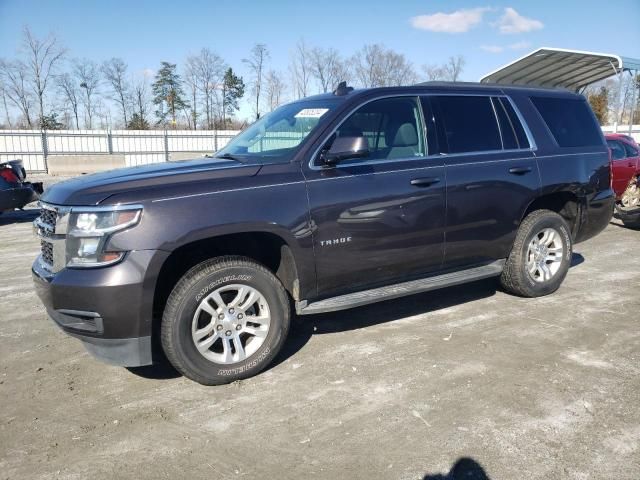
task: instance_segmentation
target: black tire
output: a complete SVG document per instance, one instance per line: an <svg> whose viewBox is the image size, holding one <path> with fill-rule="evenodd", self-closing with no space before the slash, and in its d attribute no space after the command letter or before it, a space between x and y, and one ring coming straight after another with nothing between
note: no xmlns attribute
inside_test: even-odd
<svg viewBox="0 0 640 480"><path fill-rule="evenodd" d="M502 287L510 293L524 297L538 297L553 293L560 287L570 267L572 255L572 239L569 227L564 219L556 213L548 210L536 210L528 215L522 222L518 230L512 250L505 264L500 280ZM536 280L527 267L527 263L530 244L534 237L545 229L554 229L559 235L559 240L562 244L563 249L559 259L559 267L549 280Z"/></svg>
<svg viewBox="0 0 640 480"><path fill-rule="evenodd" d="M280 350L287 336L290 323L290 305L286 291L276 276L262 265L244 257L226 256L207 260L190 269L179 281L169 296L164 312L161 327L161 340L163 349L170 363L183 375L203 385L219 385L254 376L270 364ZM266 337L260 347L251 355L238 363L224 364L216 363L199 352L192 337L192 324L194 315L203 297L216 289L232 284L242 284L258 290L263 296L268 305L271 319Z"/></svg>
<svg viewBox="0 0 640 480"><path fill-rule="evenodd" d="M632 229L640 229L640 207L630 208L626 208L620 205L616 204L615 207L615 217L621 220L625 227Z"/></svg>

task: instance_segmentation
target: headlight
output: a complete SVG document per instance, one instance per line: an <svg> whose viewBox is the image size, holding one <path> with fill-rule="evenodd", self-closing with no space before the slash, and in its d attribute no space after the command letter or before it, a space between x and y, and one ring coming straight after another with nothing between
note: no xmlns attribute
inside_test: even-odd
<svg viewBox="0 0 640 480"><path fill-rule="evenodd" d="M110 235L116 232L132 227L139 222L142 210L141 206L116 206L118 207L78 208L72 208L69 218L68 231L66 241L66 258L68 267L92 267L109 265L120 261L123 257L125 252L111 252L105 251L105 246Z"/></svg>

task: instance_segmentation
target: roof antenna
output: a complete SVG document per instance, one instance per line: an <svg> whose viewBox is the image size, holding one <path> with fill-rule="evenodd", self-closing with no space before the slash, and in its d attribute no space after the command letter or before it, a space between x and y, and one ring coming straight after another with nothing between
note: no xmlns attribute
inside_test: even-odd
<svg viewBox="0 0 640 480"><path fill-rule="evenodd" d="M338 84L336 88L333 92L334 95L339 96L347 95L349 93L354 90L354 88L347 85L346 81L343 81Z"/></svg>

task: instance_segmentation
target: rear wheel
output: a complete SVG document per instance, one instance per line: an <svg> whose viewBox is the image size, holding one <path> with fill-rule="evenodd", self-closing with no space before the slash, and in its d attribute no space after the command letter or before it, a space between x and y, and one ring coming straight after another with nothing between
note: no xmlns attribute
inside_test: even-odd
<svg viewBox="0 0 640 480"><path fill-rule="evenodd" d="M201 263L186 273L178 283L170 295L163 315L161 336L163 348L170 362L185 376L201 384L208 385L227 383L255 375L267 366L280 351L288 332L290 315L288 298L285 289L275 275L263 266L249 259L241 257L221 257Z"/></svg>
<svg viewBox="0 0 640 480"><path fill-rule="evenodd" d="M519 227L513 247L500 278L503 288L511 293L525 297L537 297L552 293L558 289L565 277L569 269L572 255L572 240L567 223L561 216L554 212L547 210L537 210L528 215L523 221Z"/></svg>

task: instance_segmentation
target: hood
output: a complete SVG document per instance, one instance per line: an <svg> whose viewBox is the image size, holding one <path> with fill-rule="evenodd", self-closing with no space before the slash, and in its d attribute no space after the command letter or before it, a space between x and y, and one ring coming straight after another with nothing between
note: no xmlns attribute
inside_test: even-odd
<svg viewBox="0 0 640 480"><path fill-rule="evenodd" d="M177 187L182 183L191 183L233 177L241 177L252 176L259 172L261 165L257 163L242 164L236 161L202 158L203 159L190 160L153 164L119 169L76 177L72 179L55 184L48 188L40 198L45 202L60 205L95 205L105 201L111 196L127 192L134 191L139 194L145 190L153 191L165 186Z"/></svg>

